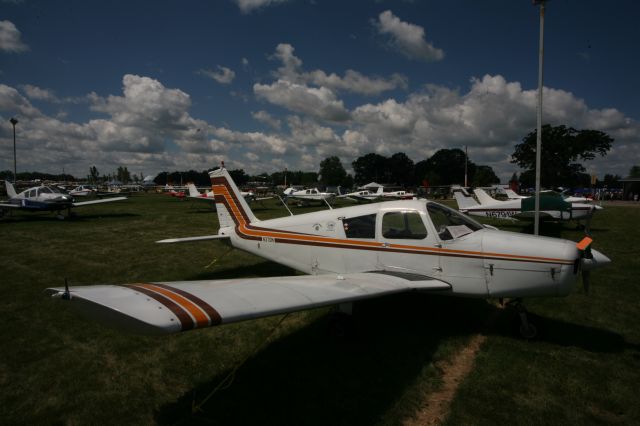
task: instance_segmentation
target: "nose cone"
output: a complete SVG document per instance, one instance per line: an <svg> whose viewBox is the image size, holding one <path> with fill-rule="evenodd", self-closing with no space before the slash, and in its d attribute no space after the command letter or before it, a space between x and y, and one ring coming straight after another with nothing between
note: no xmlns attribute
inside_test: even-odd
<svg viewBox="0 0 640 426"><path fill-rule="evenodd" d="M611 260L607 256L596 250L592 249L591 251L592 257L591 259L585 258L582 259L582 266L584 271L589 271L603 267L611 263Z"/></svg>

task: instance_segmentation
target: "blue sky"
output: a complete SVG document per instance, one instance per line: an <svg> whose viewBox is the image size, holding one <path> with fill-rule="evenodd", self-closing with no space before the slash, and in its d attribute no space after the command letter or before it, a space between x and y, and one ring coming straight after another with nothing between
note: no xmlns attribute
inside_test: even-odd
<svg viewBox="0 0 640 426"><path fill-rule="evenodd" d="M133 173L154 174L164 170L207 169L224 160L228 167L255 173L289 169L317 170L320 160L337 154L347 169L355 158L373 151L387 156L402 150L418 162L440 149L468 146L472 162L491 165L504 180L520 170L508 161L515 144L535 128L539 21L538 9L528 1L321 1L298 0L140 1L4 1L0 1L0 123L0 170L13 169L11 116L18 118L18 171L68 172L84 177L93 164L104 174L126 165ZM616 140L608 157L585 164L591 173L625 175L633 164L640 164L640 95L636 78L640 73L638 52L640 7L634 1L607 2L555 0L548 3L545 25L545 71L544 122L606 131Z"/></svg>

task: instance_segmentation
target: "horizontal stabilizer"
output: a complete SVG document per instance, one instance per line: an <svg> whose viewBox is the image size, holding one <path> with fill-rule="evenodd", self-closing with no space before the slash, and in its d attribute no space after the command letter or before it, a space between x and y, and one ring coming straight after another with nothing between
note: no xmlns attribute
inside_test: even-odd
<svg viewBox="0 0 640 426"><path fill-rule="evenodd" d="M162 240L156 241L156 243L178 243L193 242L213 240L219 239L220 240L225 239L229 239L231 235L221 235L217 234L215 235L211 235L191 237L177 238L166 239Z"/></svg>

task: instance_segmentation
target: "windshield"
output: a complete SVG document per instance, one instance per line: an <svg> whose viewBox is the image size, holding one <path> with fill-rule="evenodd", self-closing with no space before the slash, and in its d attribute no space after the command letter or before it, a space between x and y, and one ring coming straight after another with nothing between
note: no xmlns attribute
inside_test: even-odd
<svg viewBox="0 0 640 426"><path fill-rule="evenodd" d="M439 236L443 240L448 240L460 237L474 232L484 228L481 224L457 211L443 205L432 202L427 202L427 210Z"/></svg>

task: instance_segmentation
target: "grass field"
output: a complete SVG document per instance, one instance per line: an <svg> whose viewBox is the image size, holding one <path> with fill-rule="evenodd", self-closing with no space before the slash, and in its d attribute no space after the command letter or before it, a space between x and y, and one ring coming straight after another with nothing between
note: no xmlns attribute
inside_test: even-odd
<svg viewBox="0 0 640 426"><path fill-rule="evenodd" d="M228 248L216 242L161 246L153 242L162 238L210 234L217 230L217 217L204 203L186 202L156 194L133 197L126 202L78 209L78 217L60 222L50 215L18 215L0 220L0 261L2 297L0 301L0 424L313 424L398 424L413 417L426 396L441 385L442 365L480 331L488 335L471 374L462 382L446 424L640 424L637 390L640 378L639 274L640 209L632 207L608 207L594 218L592 228L596 248L614 260L610 268L592 274L591 295L584 295L579 285L567 298L527 300L527 306L541 336L530 342L518 338L516 317L509 311L499 311L495 322L487 326L487 318L497 315L495 305L484 301L411 294L362 302L356 306L357 339L347 342L335 341L326 330L328 308L156 338L121 333L83 319L65 304L51 300L42 293L46 287L63 285L65 276L72 285L295 274L292 270L236 250L216 261ZM569 225L543 224L543 234L577 240L583 236ZM282 208L257 204L254 212L262 219L286 214ZM501 228L518 232L530 231L530 225L491 222Z"/></svg>

